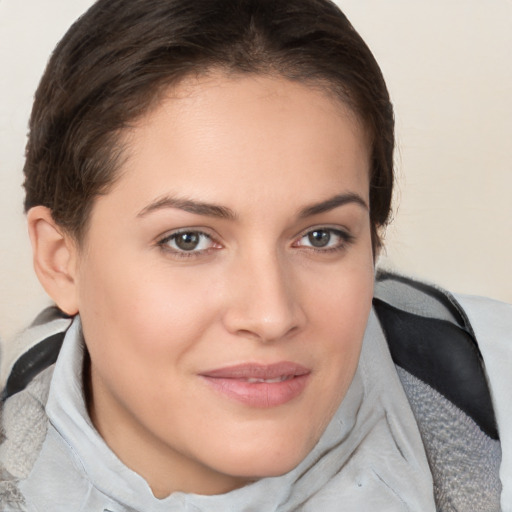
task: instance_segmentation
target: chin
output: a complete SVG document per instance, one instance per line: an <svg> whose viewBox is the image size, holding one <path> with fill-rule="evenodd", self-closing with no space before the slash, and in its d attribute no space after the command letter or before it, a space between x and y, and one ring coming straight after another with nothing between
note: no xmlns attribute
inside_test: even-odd
<svg viewBox="0 0 512 512"><path fill-rule="evenodd" d="M222 472L250 481L268 477L275 477L283 475L291 471L299 465L313 448L315 443L310 446L291 446L284 450L280 447L263 447L260 445L250 452L242 454L238 451L224 455Z"/></svg>

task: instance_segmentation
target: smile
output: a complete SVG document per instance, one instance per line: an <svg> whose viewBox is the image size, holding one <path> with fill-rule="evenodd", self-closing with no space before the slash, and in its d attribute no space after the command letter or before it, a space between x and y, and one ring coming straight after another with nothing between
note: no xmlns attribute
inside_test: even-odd
<svg viewBox="0 0 512 512"><path fill-rule="evenodd" d="M203 373L200 376L217 392L229 399L233 399L247 406L257 408L271 408L286 404L302 394L309 380L310 370L301 365L289 362L281 362L271 365L246 364L217 369Z"/></svg>

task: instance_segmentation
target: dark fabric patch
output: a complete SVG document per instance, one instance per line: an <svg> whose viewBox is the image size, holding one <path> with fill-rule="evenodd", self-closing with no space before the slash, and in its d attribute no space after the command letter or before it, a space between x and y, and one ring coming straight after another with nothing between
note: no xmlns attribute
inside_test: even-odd
<svg viewBox="0 0 512 512"><path fill-rule="evenodd" d="M4 401L11 396L23 390L35 376L56 362L60 350L65 336L65 332L61 332L53 335L45 339L34 346L19 358L14 365L1 396L1 400Z"/></svg>
<svg viewBox="0 0 512 512"><path fill-rule="evenodd" d="M401 283L431 297L441 304L444 308L448 310L457 321L459 325L464 328L469 332L473 331L464 312L455 305L453 301L449 299L449 293L441 290L429 284L414 280L408 277L402 276L381 269L377 272L376 281L382 282L388 281Z"/></svg>
<svg viewBox="0 0 512 512"><path fill-rule="evenodd" d="M489 390L483 369L481 356L476 342L472 336L463 329L447 321L424 317L400 310L378 299L374 299L374 306L385 333L392 357L396 364L437 391L472 418L487 435L495 440L499 438Z"/></svg>

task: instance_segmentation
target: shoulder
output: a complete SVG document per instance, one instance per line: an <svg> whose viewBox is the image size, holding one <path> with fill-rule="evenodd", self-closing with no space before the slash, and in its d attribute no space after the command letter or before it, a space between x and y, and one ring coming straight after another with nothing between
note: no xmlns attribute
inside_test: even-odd
<svg viewBox="0 0 512 512"><path fill-rule="evenodd" d="M426 382L469 414L486 433L494 438L498 437L493 408L501 409L496 396L505 383L512 385L512 373L509 368L512 358L512 305L484 297L453 294L435 285L389 272L380 272L377 276L374 299L374 305L386 335L392 356L396 364Z"/></svg>
<svg viewBox="0 0 512 512"><path fill-rule="evenodd" d="M489 437L497 439L498 435L493 407L480 345L481 341L477 335L467 312L453 294L437 286L396 274L380 272L377 278L374 305L386 336L392 357L396 365L428 385L445 397L472 418Z"/></svg>
<svg viewBox="0 0 512 512"><path fill-rule="evenodd" d="M0 460L3 470L18 478L26 477L31 468L46 434L47 422L45 410L53 369L53 365L40 372L25 388L2 403L2 414L1 418L2 430L2 441L0 445Z"/></svg>
<svg viewBox="0 0 512 512"><path fill-rule="evenodd" d="M17 483L27 477L37 458L46 435L48 422L45 410L54 365L65 333L70 323L70 319L66 317L55 308L49 308L41 313L30 327L4 349L2 356L0 415L0 502L5 505L10 504L14 510L22 510L22 498L17 488Z"/></svg>
<svg viewBox="0 0 512 512"><path fill-rule="evenodd" d="M470 297L453 294L437 286L391 273L380 273L377 279L374 304L405 391L417 420L434 478L436 497L439 503L449 508L456 505L465 509L480 510L483 505L499 510L499 500L503 509L512 510L511 488L512 480L512 409L506 396L512 386L512 374L508 368L512 359L512 306L482 297Z"/></svg>
<svg viewBox="0 0 512 512"><path fill-rule="evenodd" d="M53 370L53 365L41 372L22 390L0 404L0 421L1 425L0 438L0 502L6 507L13 507L4 510L24 510L24 499L18 487L19 482L28 477L38 457L47 433L48 422L45 410L45 406Z"/></svg>
<svg viewBox="0 0 512 512"><path fill-rule="evenodd" d="M512 402L509 397L512 386L512 305L480 297L463 295L455 295L456 299L464 309L470 321L475 333L483 359L494 406L502 450L502 460L500 470L500 476L503 484L502 503L502 510L512 510Z"/></svg>

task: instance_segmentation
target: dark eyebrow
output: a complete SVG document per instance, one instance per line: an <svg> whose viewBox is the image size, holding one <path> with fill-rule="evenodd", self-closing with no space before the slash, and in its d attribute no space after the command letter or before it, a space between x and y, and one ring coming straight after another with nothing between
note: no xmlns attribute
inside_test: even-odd
<svg viewBox="0 0 512 512"><path fill-rule="evenodd" d="M193 214L213 217L230 220L237 220L237 215L229 208L200 201L165 196L151 203L138 213L137 217L143 217L154 211L169 208L177 208ZM358 195L354 193L343 193L321 202L311 205L301 209L298 215L299 218L304 218L316 215L350 203L354 203L358 204L368 211L369 208L365 201Z"/></svg>
<svg viewBox="0 0 512 512"><path fill-rule="evenodd" d="M299 218L304 218L323 213L347 204L354 203L363 207L364 209L369 210L369 207L362 197L354 193L343 193L345 194L340 194L321 202L311 205L300 210L299 214Z"/></svg>
<svg viewBox="0 0 512 512"><path fill-rule="evenodd" d="M166 196L151 203L138 213L137 217L143 217L152 212L155 211L168 208L176 208L194 214L231 220L235 220L237 217L235 213L229 208L200 201L177 198L169 196Z"/></svg>

